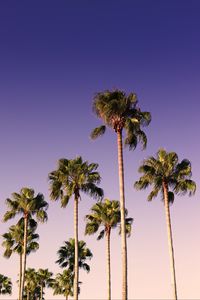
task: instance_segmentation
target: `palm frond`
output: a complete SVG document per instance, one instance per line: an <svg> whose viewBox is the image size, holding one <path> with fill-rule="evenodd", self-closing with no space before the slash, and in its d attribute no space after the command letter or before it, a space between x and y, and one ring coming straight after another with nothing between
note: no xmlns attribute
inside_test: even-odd
<svg viewBox="0 0 200 300"><path fill-rule="evenodd" d="M105 234L105 229L104 229L102 230L101 230L97 238L97 240L102 240L100 239L104 238Z"/></svg>
<svg viewBox="0 0 200 300"><path fill-rule="evenodd" d="M107 126L104 125L100 126L96 128L92 131L90 135L91 139L95 139L101 136L105 133L106 129L106 127Z"/></svg>
<svg viewBox="0 0 200 300"><path fill-rule="evenodd" d="M148 196L148 201L150 201L157 196L159 192L159 188L154 188L150 193Z"/></svg>

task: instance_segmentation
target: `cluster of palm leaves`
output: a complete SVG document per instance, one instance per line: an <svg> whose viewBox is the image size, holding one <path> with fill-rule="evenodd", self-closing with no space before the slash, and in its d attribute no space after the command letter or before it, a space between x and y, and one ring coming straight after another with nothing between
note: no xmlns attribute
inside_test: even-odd
<svg viewBox="0 0 200 300"><path fill-rule="evenodd" d="M38 299L42 300L44 295L44 291L45 287L51 287L54 281L52 277L53 275L54 274L47 269L40 269L36 271L34 268L28 268L25 273L25 278L24 297L28 300L33 300Z"/></svg>
<svg viewBox="0 0 200 300"><path fill-rule="evenodd" d="M20 193L13 193L12 198L5 200L9 209L4 216L4 222L18 215L21 217L17 224L10 227L8 232L3 235L4 240L3 245L6 249L4 255L8 259L14 252L20 254L19 295L19 300L27 299L34 300L36 296L42 299L45 286L53 287L55 295L62 294L67 298L72 295L77 300L80 292L79 269L83 267L88 273L90 269L87 260L92 258L92 253L86 246L85 242L79 240L78 230L79 226L78 209L82 193L97 200L85 218L86 223L85 234L90 235L98 232L98 240L106 237L106 251L108 291L108 300L111 300L111 266L110 239L112 229L118 228L121 236L122 278L122 300L128 300L127 267L127 237L130 236L133 218L128 217L128 212L126 207L124 177L123 144L133 151L140 142L145 149L147 143L147 138L143 128L149 125L152 115L148 112L142 112L138 105L136 93L127 94L119 89L111 91L107 90L96 94L93 103L93 111L103 124L92 131L91 138L95 139L105 133L107 127L115 132L117 140L119 187L119 201L115 200L103 199L105 193L99 186L101 179L98 169L98 164L84 161L81 156L71 159L61 158L55 171L49 172L50 192L50 199L61 201L61 207L65 208L72 197L74 201L74 237L65 242L58 252L59 259L56 261L64 271L53 278L48 269L35 271L35 269L26 269L26 258L31 252L37 250L39 246L37 242L39 236L35 233L37 226L37 222L43 222L47 220L47 211L48 205L42 193L35 195L34 190L29 188L22 188ZM173 293L173 298L177 300L177 293L170 209L169 204L174 202L174 194L194 194L196 187L195 182L191 180L191 164L186 158L180 162L176 153L160 149L155 156L150 157L143 162L138 171L143 174L135 184L135 189L144 189L151 185L153 188L148 197L149 202L160 193L164 203L166 218L171 266Z"/></svg>
<svg viewBox="0 0 200 300"><path fill-rule="evenodd" d="M0 295L4 295L9 294L7 295L11 294L12 290L12 284L11 279L6 276L5 276L1 274L0 275Z"/></svg>

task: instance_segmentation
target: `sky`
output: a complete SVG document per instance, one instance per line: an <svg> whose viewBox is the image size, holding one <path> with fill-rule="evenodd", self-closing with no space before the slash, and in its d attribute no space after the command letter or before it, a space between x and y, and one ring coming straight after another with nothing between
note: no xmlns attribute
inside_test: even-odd
<svg viewBox="0 0 200 300"><path fill-rule="evenodd" d="M92 100L96 92L117 88L137 94L141 110L150 111L152 115L152 121L149 127L145 129L148 139L147 149L143 152L139 144L135 151L124 150L126 206L130 216L134 218L132 234L128 241L128 265L129 299L170 299L172 292L170 281L170 270L164 209L162 201L158 198L149 203L147 199L148 191L138 192L132 186L139 177L138 168L143 159L156 153L160 147L177 152L179 159L187 158L192 162L193 178L197 184L197 191L195 197L176 197L171 209L178 291L179 299L200 299L199 279L200 275L200 220L199 215L200 209L198 185L200 174L199 144L198 131L200 127L200 92L199 88L200 70L200 1L117 0L101 1L94 0L74 1L20 1L0 0L0 135L1 139L0 172L0 215L1 221L6 210L5 199L26 186L44 194L49 204L47 223L38 225L38 232L40 236L40 249L28 257L27 266L36 268L47 268L55 274L62 271L56 263L58 250L73 234L73 199L66 209L62 209L59 202L50 202L48 177L48 173L56 169L57 160L64 157L71 160L80 154L84 160L98 163L102 179L101 185L107 198L119 200L116 135L109 130L104 137L92 142L89 137L91 130L102 123L92 113ZM79 239L84 239L93 253L90 274L80 271L81 290L80 299L103 299L107 298L106 279L106 249L105 240L97 241L95 236L84 236L85 223L84 217L96 201L83 194L79 207ZM120 238L117 232L113 232L111 242L112 282L112 299L121 299L121 253ZM17 299L17 278L19 259L15 254L7 261L3 256L3 248L0 246L0 257L1 273L12 278L13 284L13 295L7 299ZM0 226L0 235L6 232L11 225L17 223L17 218ZM63 299L53 295L49 288L46 292L46 299Z"/></svg>

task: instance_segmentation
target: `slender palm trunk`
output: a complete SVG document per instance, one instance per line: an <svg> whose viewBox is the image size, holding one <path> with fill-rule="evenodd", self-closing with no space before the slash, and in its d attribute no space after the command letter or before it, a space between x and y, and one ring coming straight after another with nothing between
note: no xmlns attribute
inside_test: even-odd
<svg viewBox="0 0 200 300"><path fill-rule="evenodd" d="M43 298L43 285L42 283L41 287L40 291L41 290L40 296L40 300L44 299Z"/></svg>
<svg viewBox="0 0 200 300"><path fill-rule="evenodd" d="M128 287L127 280L127 244L126 240L125 219L125 203L124 182L124 172L123 159L122 138L122 132L121 130L117 132L118 153L118 161L119 181L120 201L121 224L121 241L122 261L122 300L127 300L128 298L128 290L127 285Z"/></svg>
<svg viewBox="0 0 200 300"><path fill-rule="evenodd" d="M18 299L20 300L21 292L22 277L22 255L20 252L20 264L19 279L19 297L18 295L19 298Z"/></svg>
<svg viewBox="0 0 200 300"><path fill-rule="evenodd" d="M24 216L24 237L23 258L24 258L23 261L23 267L22 278L21 289L21 293L20 300L23 300L24 288L25 278L26 264L26 260L27 244L27 236L28 220L28 216L26 213Z"/></svg>
<svg viewBox="0 0 200 300"><path fill-rule="evenodd" d="M111 273L110 258L110 234L111 230L109 227L107 234L107 246L106 244L107 250L107 272L108 288L108 300L111 300Z"/></svg>
<svg viewBox="0 0 200 300"><path fill-rule="evenodd" d="M78 287L79 275L78 258L78 198L79 197L75 196L74 203L74 230L75 248L75 255L74 272L74 299L77 300L78 300Z"/></svg>
<svg viewBox="0 0 200 300"><path fill-rule="evenodd" d="M176 284L175 265L174 254L173 243L172 232L171 223L170 212L169 208L168 193L168 187L166 183L164 182L163 182L164 200L165 207L166 221L167 225L168 243L170 259L171 275L172 286L173 290L173 299L176 300L177 300L177 289Z"/></svg>

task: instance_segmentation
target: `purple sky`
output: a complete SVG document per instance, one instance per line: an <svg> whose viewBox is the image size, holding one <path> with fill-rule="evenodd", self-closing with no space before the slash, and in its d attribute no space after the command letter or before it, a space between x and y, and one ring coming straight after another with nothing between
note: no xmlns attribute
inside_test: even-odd
<svg viewBox="0 0 200 300"><path fill-rule="evenodd" d="M134 218L133 234L129 240L129 299L169 299L171 294L167 238L163 205L159 198L151 203L146 202L147 192L138 192L133 189L133 183L138 177L137 169L143 158L154 154L161 147L165 147L167 151L176 151L181 159L186 158L191 160L193 167L193 179L198 183L200 165L198 130L200 126L200 92L199 88L200 70L200 42L199 38L200 26L200 1L87 1L18 1L0 0L0 133L1 141L0 174L1 219L6 210L4 201L13 192L17 192L24 186L33 187L35 191L44 193L48 202L49 198L47 177L49 172L56 168L56 162L60 157L73 158L78 155L91 162L98 162L105 195L111 199L119 199L118 185L116 136L110 131L94 143L89 138L90 130L100 124L91 111L92 98L95 92L117 87L128 92L133 91L137 93L141 109L152 112L152 123L146 131L148 138L148 149L142 152L139 146L135 152L125 152L126 190L126 201L130 216ZM200 299L199 279L200 275L200 240L199 235L200 221L199 216L200 206L198 202L199 190L191 200L187 197L177 197L171 209L177 272L178 295L184 299ZM61 271L55 263L57 251L64 241L73 236L73 202L65 209L61 209L59 203L50 203L48 224L39 226L40 242L40 250L28 257L28 267L48 268L55 273ZM105 258L105 241L96 242L96 237L84 237L84 216L95 201L83 195L80 207L80 238L84 239L95 255L91 262L91 271L88 275L81 272L81 299L106 299ZM120 239L114 232L112 242L113 298L120 299L121 295L120 276L121 276ZM16 298L17 292L16 284L18 268L18 258L15 254L9 261L0 256L1 273L13 278L14 285L12 298ZM0 234L4 233L17 219L2 225ZM48 298L52 297L51 291L46 291ZM1 246L0 254L4 251Z"/></svg>

